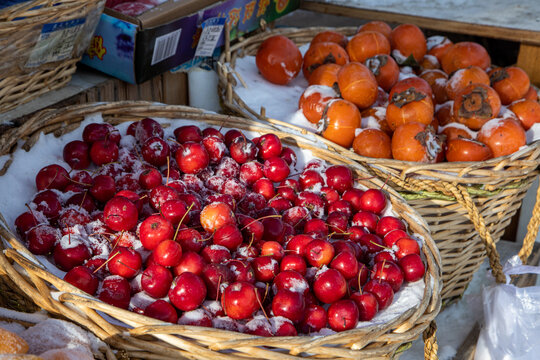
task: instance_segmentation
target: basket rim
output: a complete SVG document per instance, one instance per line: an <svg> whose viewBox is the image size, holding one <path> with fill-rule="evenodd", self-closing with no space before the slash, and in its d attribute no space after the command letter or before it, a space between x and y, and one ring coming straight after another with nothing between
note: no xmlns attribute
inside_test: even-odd
<svg viewBox="0 0 540 360"><path fill-rule="evenodd" d="M230 50L220 54L218 72L220 88L220 97L225 106L234 112L259 120L269 122L278 126L290 129L296 133L303 135L314 136L326 145L330 151L337 151L361 163L370 168L375 168L403 179L409 176L428 179L435 178L450 182L464 182L474 184L484 184L497 178L503 177L508 178L522 176L524 172L532 172L540 163L540 139L524 146L514 153L480 162L446 162L431 164L404 161L392 159L379 159L362 156L357 154L353 151L324 138L318 134L279 119L270 118L257 112L245 104L236 92L232 82L235 75L234 64L231 64L231 57L242 57L246 55L244 51L246 46L260 43L269 37L277 34L291 36L291 40L295 41L295 36L304 36L308 33L314 34L326 30L332 30L346 34L355 33L356 27L308 27L302 28L288 27L266 30L251 37L244 38L230 46ZM508 171L505 167L513 163L521 163L516 170ZM527 156L532 157L533 160L520 160ZM227 98L232 90L232 101ZM450 172L451 168L456 171ZM228 89L230 85L232 89Z"/></svg>
<svg viewBox="0 0 540 360"><path fill-rule="evenodd" d="M162 118L168 112L174 120L178 114L193 116L193 120L200 120L204 117L214 117L214 119L225 120L233 124L237 121L248 126L254 123L248 119L208 113L201 110L183 106L163 105L147 102L135 102L130 101L115 103L99 103L78 105L56 110L45 110L32 118L27 126L33 131L38 133L58 119L58 115L64 115L55 123L62 126L64 118L76 121L85 115L101 112L106 116L120 112L121 116L115 119L124 122L127 113L141 119L157 110L161 110L156 117ZM441 262L440 255L425 222L396 192L388 190L393 205L408 210L402 216L409 225L420 231L424 243L423 252L426 263L425 290L422 302L417 309L410 311L418 316L416 320L425 324L424 330L440 311L441 303L440 293L441 283ZM91 299L86 294L69 284L31 263L29 259L35 258L10 231L8 224L6 230L0 221L0 238L7 240L13 249L7 249L0 256L0 268L7 265L2 260L4 255L20 264L24 270L10 268L8 274L14 275L13 271L21 273L25 270L44 282L52 284L60 291L70 293L61 295L59 301L63 301L111 314L113 312L129 316L127 323L141 321L140 315L105 304L95 298ZM323 345L334 338L339 339L348 334L366 335L370 331L382 331L380 327L355 329L333 335L316 339L310 335L310 345L298 345L298 353L304 348L308 349L316 344ZM143 317L148 327L139 330L141 334L152 334L163 340L170 340L166 335L171 328L163 328L160 322L151 318ZM408 316L402 315L386 327L384 332L399 330L399 338L408 331L414 331L417 324L409 324L406 318L410 315L406 312ZM241 338L239 344L257 344L250 335L244 339L244 334L226 331L233 335L235 339ZM265 124L256 123L254 127L262 131L273 131L273 128ZM362 179L361 184L382 184L379 179ZM175 329L194 331L193 327L176 325ZM339 159L344 157L333 153L330 159ZM366 170L352 162L353 167L360 171ZM31 126L31 122L40 122L39 126ZM262 346L268 340L258 339ZM218 347L231 346L222 342ZM305 144L304 139L299 138L300 144ZM328 152L320 148L319 153ZM295 337L296 341L300 341L302 337ZM283 341L279 336L273 338ZM49 297L46 301L55 301ZM231 344L236 347L238 341ZM288 136L296 136L284 133ZM164 329L165 333L159 332ZM285 134L277 131L278 134Z"/></svg>

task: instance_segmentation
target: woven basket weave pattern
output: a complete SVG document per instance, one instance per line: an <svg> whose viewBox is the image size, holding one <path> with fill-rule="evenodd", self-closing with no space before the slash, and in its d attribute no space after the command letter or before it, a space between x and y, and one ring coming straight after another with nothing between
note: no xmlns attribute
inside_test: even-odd
<svg viewBox="0 0 540 360"><path fill-rule="evenodd" d="M386 189L394 210L401 215L411 231L423 237L425 241L422 251L426 264L425 293L418 307L409 309L398 318L388 323L316 338L308 336L264 338L216 329L164 324L156 320L114 307L84 296L80 291L27 260L22 254L32 257L21 243L4 227L0 226L0 236L9 242L13 248L0 253L0 273L7 273L22 291L27 294L40 306L54 313L61 313L87 328L116 348L125 350L129 356L144 358L162 359L183 357L195 359L231 359L260 358L283 360L315 355L324 358L386 359L396 357L407 345L425 331L427 359L436 359L435 327L431 324L440 309L440 257L425 223L394 190ZM365 178L367 173L361 166L335 153L314 147L300 137L284 133L269 125L257 124L245 119L222 115L207 114L197 109L179 106L162 106L139 102L126 102L77 106L57 111L46 111L31 119L23 127L12 129L0 139L0 154L10 153L16 141L20 139L28 140L24 147L32 147L42 130L60 135L72 130L89 114L101 112L106 120L115 123L123 121L134 121L149 117L191 119L194 124L224 126L262 133L273 132L285 142L312 151L314 157L323 159L330 163L343 163L349 165L359 178ZM96 311L100 311L133 327L128 330L105 321ZM364 185L380 188L384 183L377 179L361 180ZM64 292L56 301L50 295L51 285ZM30 276L15 268L8 260L18 263Z"/></svg>
<svg viewBox="0 0 540 360"><path fill-rule="evenodd" d="M6 111L31 100L49 91L63 87L68 83L76 69L76 64L86 49L89 43L104 7L105 0L34 0L0 10L0 57L2 61L0 65L0 113ZM75 42L71 55L67 59L54 62L45 63L36 67L26 67L30 55L34 49L39 38L44 24L50 24L80 18L86 18L79 35Z"/></svg>
<svg viewBox="0 0 540 360"><path fill-rule="evenodd" d="M495 247L513 217L520 208L523 197L539 173L540 155L540 141L536 142L511 155L482 162L425 164L363 157L324 138L316 137L331 151L335 151L362 164L375 175L385 180L404 195L414 209L426 219L441 254L443 267L443 301L455 299L463 294L474 273L486 258L486 241L489 249L490 261L500 282L503 278ZM334 28L316 27L299 29L291 28L281 28L263 32L226 47L226 51L221 55L218 68L220 91L223 105L234 113L271 123L299 134L309 134L305 129L265 116L264 109L251 109L242 100L235 91L239 76L234 69L237 58L255 54L260 44L269 37L277 34L286 36L299 45L309 43L316 33L327 30L338 31L348 36L356 34L356 27ZM524 249L521 253L522 259L526 259L536 236L540 219L540 210L537 202L528 237L524 241ZM459 194L463 189L471 195Z"/></svg>

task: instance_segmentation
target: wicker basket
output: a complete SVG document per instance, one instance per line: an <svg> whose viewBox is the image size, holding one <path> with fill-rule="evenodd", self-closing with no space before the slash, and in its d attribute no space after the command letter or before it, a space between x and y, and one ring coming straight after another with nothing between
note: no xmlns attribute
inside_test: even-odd
<svg viewBox="0 0 540 360"><path fill-rule="evenodd" d="M424 331L426 359L436 359L435 327L433 321L441 308L440 287L440 256L425 223L394 190L386 188L388 195L394 209L408 225L411 232L418 234L426 240L422 250L426 264L425 291L419 305L408 310L398 318L386 324L351 330L334 335L314 337L310 336L263 338L230 331L192 326L167 325L157 320L111 306L89 296L43 269L40 265L28 259L36 259L8 229L0 224L0 236L12 247L0 252L0 273L6 273L22 292L27 295L39 306L55 314L62 314L90 330L113 347L125 350L130 357L150 359L184 358L195 359L233 359L260 358L281 360L305 357L331 358L380 359L394 358ZM191 120L195 124L225 126L261 133L273 132L285 142L303 149L310 149L314 156L330 163L343 163L349 165L361 179L368 175L361 166L335 153L313 147L300 137L281 132L268 125L258 124L246 119L222 115L209 114L197 109L179 106L165 106L142 102L123 102L75 106L60 110L42 112L31 119L20 128L13 129L0 138L0 154L9 153L19 139L28 140L24 148L31 147L41 132L52 132L59 136L76 128L86 115L101 112L105 120L114 124L125 121L134 121L149 117ZM102 318L103 313L132 327L128 329L111 323ZM378 179L361 180L364 185L380 188L384 184ZM62 292L57 301L50 295L53 287ZM13 266L9 261L13 261L21 266Z"/></svg>
<svg viewBox="0 0 540 360"><path fill-rule="evenodd" d="M69 82L78 62L89 44L104 7L105 0L33 0L5 8L0 10L0 57L3 61L0 65L0 113L4 112L52 90L63 87ZM32 57L36 55L36 45L41 37L42 31L44 25L64 22L76 19L86 19L73 35L63 34L63 39L72 39L67 43L74 44L70 52L69 46L61 50L58 56L47 59L37 60ZM40 61L51 61L40 64Z"/></svg>
<svg viewBox="0 0 540 360"><path fill-rule="evenodd" d="M439 249L443 263L443 281L442 300L446 302L459 298L464 292L476 271L488 255L496 277L499 281L505 282L495 244L503 235L512 218L520 208L523 197L539 173L540 155L540 141L530 144L514 154L479 163L451 163L427 164L364 157L319 136L309 134L327 146L328 150L337 152L362 164L373 174L388 181L428 223L434 239ZM255 54L260 44L269 37L278 34L286 36L299 45L310 42L314 35L323 30L336 30L348 36L357 32L355 27L333 28L283 28L263 32L227 47L225 52L221 55L218 68L220 93L224 106L234 113L271 123L298 134L308 134L306 130L279 120L266 117L262 108L260 112L247 106L235 91L238 76L234 69L237 58ZM540 194L539 190L534 211L520 255L524 262L529 256L540 225Z"/></svg>

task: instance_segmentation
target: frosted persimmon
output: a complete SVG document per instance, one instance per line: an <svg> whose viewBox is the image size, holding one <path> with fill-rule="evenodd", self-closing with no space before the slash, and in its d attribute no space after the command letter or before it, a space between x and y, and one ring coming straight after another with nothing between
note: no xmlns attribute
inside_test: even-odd
<svg viewBox="0 0 540 360"><path fill-rule="evenodd" d="M367 31L376 31L381 33L388 39L390 39L392 29L388 23L381 21L371 21L364 24L359 27L357 33Z"/></svg>
<svg viewBox="0 0 540 360"><path fill-rule="evenodd" d="M494 157L509 155L513 153L526 144L526 135L525 131L517 119L505 118L503 119L497 118L489 121L484 124L478 133L477 140L486 144L491 150Z"/></svg>
<svg viewBox="0 0 540 360"><path fill-rule="evenodd" d="M458 138L473 139L475 134L463 124L455 123L451 123L443 127L439 134L445 135L447 141Z"/></svg>
<svg viewBox="0 0 540 360"><path fill-rule="evenodd" d="M417 26L413 24L401 24L393 29L391 33L390 40L392 49L392 53L395 57L398 56L403 58L403 60L411 56L412 56L417 63L421 61L424 56L427 52L427 46L426 39L421 29Z"/></svg>
<svg viewBox="0 0 540 360"><path fill-rule="evenodd" d="M395 85L399 78L399 68L397 64L394 59L390 56L385 54L381 54L369 58L365 60L365 64L370 70L374 75L376 79L378 84L383 90L388 91Z"/></svg>
<svg viewBox="0 0 540 360"><path fill-rule="evenodd" d="M329 30L327 31L322 31L315 35L311 42L311 45L321 42L332 42L337 44L344 48L346 48L347 45L349 40L346 36L336 31Z"/></svg>
<svg viewBox="0 0 540 360"><path fill-rule="evenodd" d="M465 125L474 130L478 130L488 121L493 118L497 117L501 108L501 101L496 91L487 85L479 84L471 84L457 94L453 104L453 115L456 121Z"/></svg>
<svg viewBox="0 0 540 360"><path fill-rule="evenodd" d="M442 155L444 151L443 146L443 142L437 135L432 128L423 124L415 122L410 122L400 126L394 131L391 142L392 146L392 152L393 158L397 160L430 163L434 163L442 160Z"/></svg>
<svg viewBox="0 0 540 360"><path fill-rule="evenodd" d="M362 156L377 158L392 158L391 147L391 140L388 134L379 129L371 128L362 129L355 138L352 145L354 152Z"/></svg>
<svg viewBox="0 0 540 360"><path fill-rule="evenodd" d="M441 70L437 69L426 69L418 76L429 84L431 88L433 93L433 97L436 104L442 104L448 100L445 89L448 78L447 74Z"/></svg>
<svg viewBox="0 0 540 360"><path fill-rule="evenodd" d="M325 138L347 148L351 146L355 136L355 130L361 126L361 115L356 105L346 100L337 99L329 102L321 120L323 129L321 135Z"/></svg>
<svg viewBox="0 0 540 360"><path fill-rule="evenodd" d="M446 51L442 57L441 62L442 69L448 74L450 74L457 70L471 66L477 66L485 70L491 65L491 59L486 49L480 44L473 42L460 42L453 45Z"/></svg>
<svg viewBox="0 0 540 360"><path fill-rule="evenodd" d="M343 65L349 62L349 57L345 49L336 43L330 42L319 42L311 45L304 55L304 61L302 66L302 70L305 78L309 81L310 76L315 69L322 65L330 63L334 63L339 65Z"/></svg>
<svg viewBox="0 0 540 360"><path fill-rule="evenodd" d="M540 104L536 101L526 99L524 100L519 100L511 104L508 108L510 110L516 115L524 129L527 130L536 123L540 123Z"/></svg>
<svg viewBox="0 0 540 360"><path fill-rule="evenodd" d="M363 62L367 59L376 55L385 54L390 54L391 46L390 48L390 43L384 35L376 31L363 31L352 37L348 44L346 49L350 59L350 61Z"/></svg>
<svg viewBox="0 0 540 360"><path fill-rule="evenodd" d="M435 56L438 60L440 64L443 56L454 43L446 37L437 35L435 36L431 36L426 39L427 43L427 55Z"/></svg>
<svg viewBox="0 0 540 360"><path fill-rule="evenodd" d="M323 85L333 87L338 82L337 77L338 73L342 66L334 63L328 63L330 64L325 64L318 67L313 71L309 79L309 85Z"/></svg>
<svg viewBox="0 0 540 360"><path fill-rule="evenodd" d="M458 137L447 141L446 152L445 154L447 161L451 162L472 161L484 161L494 157L491 150L485 143L470 139Z"/></svg>
<svg viewBox="0 0 540 360"><path fill-rule="evenodd" d="M321 118L324 110L329 101L339 97L335 90L330 87L322 85L310 85L303 93L299 100L299 108L309 122L317 124Z"/></svg>
<svg viewBox="0 0 540 360"><path fill-rule="evenodd" d="M488 74L484 70L477 66L469 66L469 67L457 70L451 76L446 84L445 88L448 99L453 100L455 99L457 93L458 93L466 87L472 84L483 84L489 86L490 84L490 80Z"/></svg>
<svg viewBox="0 0 540 360"><path fill-rule="evenodd" d="M367 128L377 128L383 131L389 135L391 135L393 131L390 128L386 120L386 107L380 106L372 106L371 108L365 109L361 111L362 121L362 127Z"/></svg>
<svg viewBox="0 0 540 360"><path fill-rule="evenodd" d="M352 62L343 66L338 73L338 83L340 92L343 99L350 101L362 109L369 107L376 101L378 92L378 85L375 77L365 65L356 62Z"/></svg>
<svg viewBox="0 0 540 360"><path fill-rule="evenodd" d="M275 35L265 40L260 46L256 55L256 66L263 77L267 80L275 84L281 85L285 85L298 75L302 65L302 56L299 49L293 41L286 37L281 35Z"/></svg>
<svg viewBox="0 0 540 360"><path fill-rule="evenodd" d="M530 81L529 77L525 71L518 67L507 67L505 68L501 68L491 72L490 76L491 86L499 95L502 104L505 105L509 104L524 97L530 88Z"/></svg>

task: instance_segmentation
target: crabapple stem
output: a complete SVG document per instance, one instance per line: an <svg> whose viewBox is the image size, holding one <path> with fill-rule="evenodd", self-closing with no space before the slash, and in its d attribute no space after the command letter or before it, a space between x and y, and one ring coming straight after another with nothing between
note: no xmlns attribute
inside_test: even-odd
<svg viewBox="0 0 540 360"><path fill-rule="evenodd" d="M121 253L119 251L117 252L111 257L104 262L104 263L94 270L93 274L94 274L107 264L109 262L113 259L118 255Z"/></svg>
<svg viewBox="0 0 540 360"><path fill-rule="evenodd" d="M261 301L259 297L257 289L254 289L255 295L258 303L264 315L267 320L268 322L269 320L269 318L265 311Z"/></svg>
<svg viewBox="0 0 540 360"><path fill-rule="evenodd" d="M257 219L255 219L246 225L240 230L242 230L246 229L246 228L257 221L259 221L268 218L280 218L283 216L279 215L268 215Z"/></svg>
<svg viewBox="0 0 540 360"><path fill-rule="evenodd" d="M174 241L176 241L176 238L178 234L180 227L187 214L188 214L192 207L193 207L194 203L192 203L188 208L186 211L178 224L175 234L173 238Z"/></svg>

